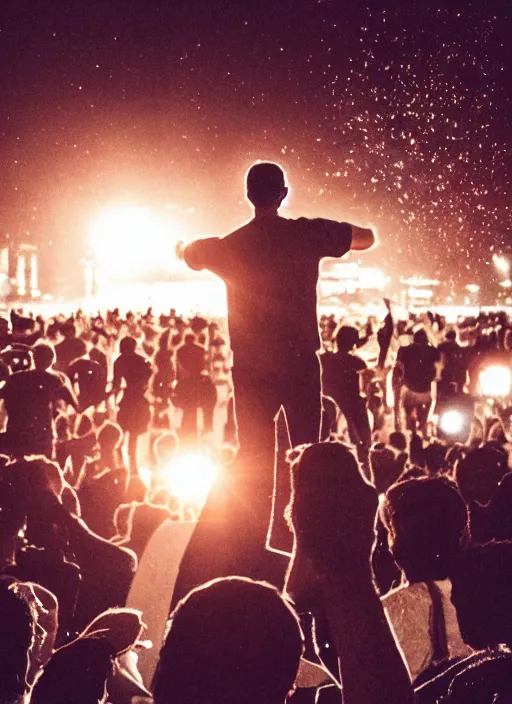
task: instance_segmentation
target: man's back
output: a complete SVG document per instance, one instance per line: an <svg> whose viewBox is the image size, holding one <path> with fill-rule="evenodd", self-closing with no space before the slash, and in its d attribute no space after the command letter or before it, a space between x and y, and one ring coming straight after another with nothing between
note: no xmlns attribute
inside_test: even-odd
<svg viewBox="0 0 512 704"><path fill-rule="evenodd" d="M466 350L459 345L455 340L448 340L441 343L438 347L443 363L443 367L441 375L442 381L448 383L454 382L458 383L461 389L464 384L466 379L467 357Z"/></svg>
<svg viewBox="0 0 512 704"><path fill-rule="evenodd" d="M268 215L251 221L223 239L213 238L198 241L187 247L185 257L187 264L195 270L208 269L222 278L226 282L228 301L230 336L237 366L253 366L259 362L253 351L263 349L268 357L278 353L292 356L303 351L313 351L319 348L316 289L319 263L322 257L340 257L351 248L351 225L321 219L309 220L305 218L290 220L274 215Z"/></svg>
<svg viewBox="0 0 512 704"><path fill-rule="evenodd" d="M440 356L438 349L428 344L414 343L408 346L400 348L398 354L398 361L402 363L404 367L404 380L407 387L414 391L422 393L429 392L436 375L436 363L439 362Z"/></svg>
<svg viewBox="0 0 512 704"><path fill-rule="evenodd" d="M52 435L53 429L52 415L54 403L58 398L64 384L57 375L46 371L38 370L16 372L7 381L2 391L8 417L8 433L18 434L20 440L26 439L35 440L39 439L41 435Z"/></svg>
<svg viewBox="0 0 512 704"><path fill-rule="evenodd" d="M323 389L325 394L332 397L337 403L345 405L356 402L361 398L360 387L360 375L367 367L366 363L357 355L350 353L327 353L320 355L323 373Z"/></svg>
<svg viewBox="0 0 512 704"><path fill-rule="evenodd" d="M181 376L199 376L206 371L206 352L205 348L198 344L194 343L195 344L186 344L179 347L176 354L178 363L178 374Z"/></svg>
<svg viewBox="0 0 512 704"><path fill-rule="evenodd" d="M60 371L65 371L72 361L84 355L87 351L87 347L85 343L82 339L75 337L67 337L55 346L55 350L57 361L56 366Z"/></svg>

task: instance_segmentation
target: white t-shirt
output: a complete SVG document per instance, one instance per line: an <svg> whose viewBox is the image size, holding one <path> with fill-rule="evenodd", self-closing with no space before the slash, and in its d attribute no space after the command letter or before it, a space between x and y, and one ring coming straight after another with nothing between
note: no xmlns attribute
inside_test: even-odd
<svg viewBox="0 0 512 704"><path fill-rule="evenodd" d="M432 601L427 585L423 583L414 583L392 591L381 599L398 644L403 654L412 679L413 680L431 664L433 653L433 645L431 637ZM451 584L449 580L434 582L440 588L444 615L449 657L466 657L473 651L463 642L459 628L455 609L450 600Z"/></svg>

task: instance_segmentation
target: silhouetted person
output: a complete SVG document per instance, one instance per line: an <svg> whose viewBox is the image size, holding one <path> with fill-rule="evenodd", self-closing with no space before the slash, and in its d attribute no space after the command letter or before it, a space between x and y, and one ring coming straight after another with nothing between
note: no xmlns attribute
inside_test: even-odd
<svg viewBox="0 0 512 704"><path fill-rule="evenodd" d="M263 542L268 525L273 485L274 450L274 418L282 405L285 409L291 445L314 442L319 439L321 416L320 372L317 351L320 347L316 292L319 264L323 257L342 257L349 249L364 250L374 245L374 232L348 224L322 219L285 219L277 213L288 192L283 171L277 164L257 163L249 171L247 177L247 195L255 210L254 219L224 238L208 238L191 243L182 250L185 261L194 270L210 270L225 281L227 289L229 333L234 358L233 375L239 446L238 466L243 476L244 487L241 493L249 491L250 514L245 520L253 519L258 541Z"/></svg>
<svg viewBox="0 0 512 704"><path fill-rule="evenodd" d="M180 436L193 439L198 436L198 425L197 412L199 408L203 410L203 434L212 433L214 408L217 400L216 390L207 371L207 355L205 347L197 343L195 334L187 334L183 343L176 351L176 361L178 381L176 388L176 397L173 403L182 409L183 413Z"/></svg>
<svg viewBox="0 0 512 704"><path fill-rule="evenodd" d="M66 371L74 390L77 395L80 412L83 412L89 408L98 406L105 398L107 377L99 363L85 356L83 356L71 362Z"/></svg>
<svg viewBox="0 0 512 704"><path fill-rule="evenodd" d="M335 335L336 349L335 353L327 352L321 356L323 374L322 379L325 393L334 399L346 419L350 440L356 447L359 458L365 468L368 466L368 454L371 442L371 433L366 402L361 393L361 375L367 368L366 364L354 351L358 343L359 337L357 329L351 326L342 326Z"/></svg>
<svg viewBox="0 0 512 704"><path fill-rule="evenodd" d="M451 384L457 384L457 390L462 391L466 383L467 371L467 350L461 347L457 341L457 335L456 330L451 329L445 334L445 341L438 345L438 350L441 356L441 364L440 377L437 386L437 399L442 401L443 397L450 396Z"/></svg>
<svg viewBox="0 0 512 704"><path fill-rule="evenodd" d="M117 421L124 432L128 434L128 451L130 470L132 474L136 473L137 465L136 457L138 437L147 430L150 419L150 409L146 394L152 371L149 361L135 351L137 343L133 337L127 336L121 340L120 347L121 354L114 363L114 376L111 392L116 398L122 389L123 393L119 406ZM125 386L121 387L124 380Z"/></svg>
<svg viewBox="0 0 512 704"><path fill-rule="evenodd" d="M56 362L56 368L61 371L65 371L74 359L84 356L87 352L87 348L85 342L76 336L76 328L73 322L67 320L61 329L64 339L55 346Z"/></svg>
<svg viewBox="0 0 512 704"><path fill-rule="evenodd" d="M400 399L405 413L408 430L415 431L418 426L423 433L426 431L427 423L432 404L432 386L437 374L437 365L441 359L438 349L429 344L428 338L424 328L415 332L412 345L399 348L397 359L396 368L402 376L403 382Z"/></svg>
<svg viewBox="0 0 512 704"><path fill-rule="evenodd" d="M173 358L173 354L170 348L170 339L171 331L168 327L160 336L158 340L157 350L154 356L153 361L156 368L152 384L152 391L155 398L155 408L159 408L164 409L168 406L171 395L171 385L175 378L175 372Z"/></svg>
<svg viewBox="0 0 512 704"><path fill-rule="evenodd" d="M8 417L5 437L6 449L10 454L19 455L41 454L51 457L53 452L54 430L54 413L57 402L61 401L77 410L78 406L73 394L57 374L49 371L55 360L54 348L46 344L38 344L33 349L34 369L13 373L0 391L0 396L4 401Z"/></svg>

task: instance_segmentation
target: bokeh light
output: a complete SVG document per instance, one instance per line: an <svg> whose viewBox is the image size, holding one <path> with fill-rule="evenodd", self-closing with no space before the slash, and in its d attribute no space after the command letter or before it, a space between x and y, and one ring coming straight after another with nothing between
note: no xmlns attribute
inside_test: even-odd
<svg viewBox="0 0 512 704"><path fill-rule="evenodd" d="M199 452L191 452L178 455L168 464L163 473L163 479L170 494L176 497L185 505L192 505L197 508L201 508L205 502L210 490L220 473L220 464L207 455Z"/></svg>
<svg viewBox="0 0 512 704"><path fill-rule="evenodd" d="M149 208L135 205L121 204L112 206L96 214L90 226L90 246L95 259L100 281L125 280L131 277L149 274L171 265L176 258L174 250L176 242L179 238L179 233L172 232L172 227Z"/></svg>
<svg viewBox="0 0 512 704"><path fill-rule="evenodd" d="M454 409L450 409L442 413L439 420L439 426L442 431L448 435L457 435L463 430L465 422L464 414L458 410Z"/></svg>
<svg viewBox="0 0 512 704"><path fill-rule="evenodd" d="M480 391L483 396L495 398L496 397L505 397L510 394L512 383L512 373L509 367L498 366L491 366L480 372L479 383Z"/></svg>

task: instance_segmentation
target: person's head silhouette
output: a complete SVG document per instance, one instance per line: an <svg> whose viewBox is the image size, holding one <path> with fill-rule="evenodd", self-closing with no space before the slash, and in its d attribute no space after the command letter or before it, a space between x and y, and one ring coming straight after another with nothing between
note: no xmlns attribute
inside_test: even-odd
<svg viewBox="0 0 512 704"><path fill-rule="evenodd" d="M288 194L288 189L285 184L285 175L283 170L276 163L255 163L249 170L247 174L247 197L256 209L277 210Z"/></svg>
<svg viewBox="0 0 512 704"><path fill-rule="evenodd" d="M50 368L55 361L55 353L52 345L43 343L39 343L32 348L32 352L35 368L39 370L45 371Z"/></svg>
<svg viewBox="0 0 512 704"><path fill-rule="evenodd" d="M119 346L121 354L129 354L127 355L135 354L137 345L137 340L130 336L125 336L120 342L120 346Z"/></svg>

